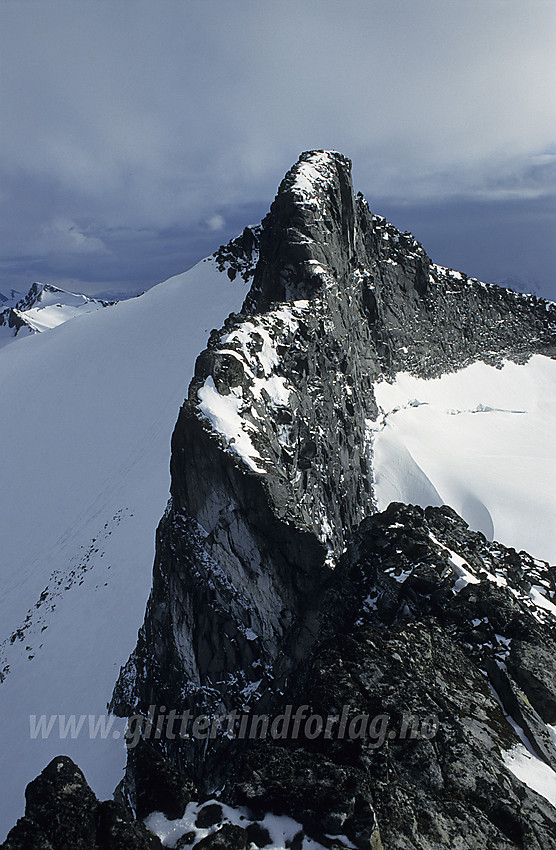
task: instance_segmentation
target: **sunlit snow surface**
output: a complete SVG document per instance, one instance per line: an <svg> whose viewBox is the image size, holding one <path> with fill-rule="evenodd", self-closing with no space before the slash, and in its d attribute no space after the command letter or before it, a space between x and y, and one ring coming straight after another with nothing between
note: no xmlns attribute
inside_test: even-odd
<svg viewBox="0 0 556 850"><path fill-rule="evenodd" d="M399 374L393 384L383 381L375 385L377 400L382 412L376 423L368 423L374 434L374 477L378 507L381 511L393 500L424 506L448 503L476 530L482 531L485 536L554 563L556 559L556 442L554 432L556 417L556 361L537 354L524 365L507 362L501 370L480 362L433 380L420 379L405 373Z"/></svg>
<svg viewBox="0 0 556 850"><path fill-rule="evenodd" d="M519 780L542 796L556 808L556 772L547 764L532 753L522 744L516 744L511 750L503 753L503 761L506 766Z"/></svg>
<svg viewBox="0 0 556 850"><path fill-rule="evenodd" d="M57 731L47 740L29 740L29 714L95 714L105 712L119 669L135 646L151 585L155 530L168 500L170 437L191 378L196 357L205 346L211 328L220 327L228 314L239 309L246 294L246 286L219 273L212 262L205 262L136 298L87 315L42 334L27 337L0 350L0 457L2 477L0 492L0 671L9 666L0 685L2 728L0 751L0 842L24 809L24 787L58 754L68 754L78 763L95 792L106 800L121 777L126 757L121 741L112 738L89 741L88 727L74 740L61 740Z"/></svg>

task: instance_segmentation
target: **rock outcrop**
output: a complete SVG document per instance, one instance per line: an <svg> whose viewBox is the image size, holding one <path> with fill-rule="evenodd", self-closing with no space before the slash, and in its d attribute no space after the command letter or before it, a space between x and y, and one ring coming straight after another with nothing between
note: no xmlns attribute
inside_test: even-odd
<svg viewBox="0 0 556 850"><path fill-rule="evenodd" d="M207 846L248 847L246 827L264 823L269 814L292 819L299 827L296 847L306 838L325 848L394 848L401 850L434 850L441 847L540 850L556 847L553 807L544 796L556 776L556 750L552 728L555 695L554 680L556 568L474 533L449 507L424 509L393 503L386 511L367 517L352 535L334 572L330 573L319 595L317 638L280 693L275 693L270 714L261 714L261 700L249 716L261 734L238 738L228 745L220 771L219 805L203 802L209 794L198 790L199 814L216 809ZM143 769L141 782L146 790L157 783L157 772ZM184 846L206 846L183 824ZM522 781L524 763L529 777L544 774L545 781L531 787ZM184 775L181 782L190 799L196 792ZM232 828L232 812L243 818L242 829ZM206 759L205 770L215 779L214 760ZM169 747L164 734L158 746Z"/></svg>
<svg viewBox="0 0 556 850"><path fill-rule="evenodd" d="M10 832L2 847L6 850L122 850L156 850L162 846L158 838L146 829L141 822L134 819L123 805L110 801L100 803L87 784L81 771L68 757L59 756L52 761L26 789L26 804L25 815Z"/></svg>

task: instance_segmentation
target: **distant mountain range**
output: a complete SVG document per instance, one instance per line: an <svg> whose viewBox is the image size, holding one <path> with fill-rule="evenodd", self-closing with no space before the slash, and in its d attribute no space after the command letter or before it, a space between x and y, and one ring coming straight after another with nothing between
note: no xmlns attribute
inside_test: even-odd
<svg viewBox="0 0 556 850"><path fill-rule="evenodd" d="M48 330L76 317L114 304L116 301L97 300L84 295L66 291L49 284L34 282L25 296L13 289L6 295L0 293L0 347L16 338Z"/></svg>

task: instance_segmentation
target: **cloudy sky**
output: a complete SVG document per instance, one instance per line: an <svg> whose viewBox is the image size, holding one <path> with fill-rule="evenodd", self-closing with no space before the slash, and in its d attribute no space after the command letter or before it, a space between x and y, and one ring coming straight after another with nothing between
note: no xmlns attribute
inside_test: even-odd
<svg viewBox="0 0 556 850"><path fill-rule="evenodd" d="M0 293L39 280L90 293L136 293L188 267L266 213L282 177L303 149L338 149L353 159L355 188L363 192L373 210L414 233L434 260L487 280L518 279L516 285L556 299L554 240L556 183L555 66L556 4L549 0L147 0L0 0Z"/></svg>

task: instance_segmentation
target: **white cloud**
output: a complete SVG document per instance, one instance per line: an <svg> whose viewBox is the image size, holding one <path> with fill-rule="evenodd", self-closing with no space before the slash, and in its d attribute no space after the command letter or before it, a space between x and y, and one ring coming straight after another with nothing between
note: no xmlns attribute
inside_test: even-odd
<svg viewBox="0 0 556 850"><path fill-rule="evenodd" d="M225 220L223 216L219 214L215 214L207 220L207 226L209 230L213 231L217 231L222 230L225 225Z"/></svg>
<svg viewBox="0 0 556 850"><path fill-rule="evenodd" d="M48 254L65 253L82 254L108 254L108 249L101 239L96 236L88 235L74 222L60 216L44 226L42 233L36 246L38 250Z"/></svg>

